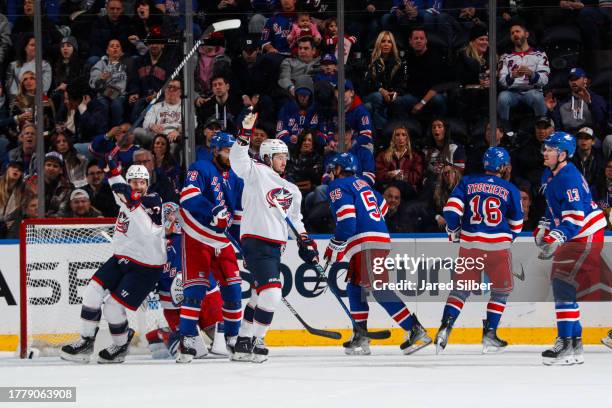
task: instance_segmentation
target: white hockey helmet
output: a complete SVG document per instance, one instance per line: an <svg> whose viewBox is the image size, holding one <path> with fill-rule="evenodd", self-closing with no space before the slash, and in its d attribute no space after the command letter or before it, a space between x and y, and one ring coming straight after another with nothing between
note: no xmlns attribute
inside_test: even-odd
<svg viewBox="0 0 612 408"><path fill-rule="evenodd" d="M128 169L126 175L126 179L128 182L132 179L145 179L148 184L150 178L149 173L146 167L142 165L131 165Z"/></svg>
<svg viewBox="0 0 612 408"><path fill-rule="evenodd" d="M273 155L279 153L286 154L289 159L289 151L287 146L282 140L278 139L265 139L261 144L260 149L260 153L259 153L261 160L265 162L265 156L269 156L272 160Z"/></svg>

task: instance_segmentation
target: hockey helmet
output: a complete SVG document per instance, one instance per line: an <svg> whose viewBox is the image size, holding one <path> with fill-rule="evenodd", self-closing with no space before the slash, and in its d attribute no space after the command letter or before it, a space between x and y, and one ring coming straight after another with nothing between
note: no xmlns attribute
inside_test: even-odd
<svg viewBox="0 0 612 408"><path fill-rule="evenodd" d="M509 154L505 148L499 147L489 147L486 151L483 156L483 161L484 169L488 171L497 172L502 166L510 165L510 158Z"/></svg>
<svg viewBox="0 0 612 408"><path fill-rule="evenodd" d="M218 132L211 138L211 147L220 150L224 148L231 148L236 141L235 137L228 133L222 132Z"/></svg>
<svg viewBox="0 0 612 408"><path fill-rule="evenodd" d="M162 218L164 226L168 229L172 228L172 233L181 233L181 229L178 217L179 217L179 208L178 204L171 202L167 202L162 204Z"/></svg>
<svg viewBox="0 0 612 408"><path fill-rule="evenodd" d="M576 141L574 136L566 132L557 131L553 133L544 140L543 145L546 147L557 149L559 153L566 150L568 158L573 157L576 149Z"/></svg>
<svg viewBox="0 0 612 408"><path fill-rule="evenodd" d="M332 167L338 166L344 171L348 172L357 173L358 169L358 163L356 157L351 153L346 152L346 153L337 154L331 161L330 164Z"/></svg>
<svg viewBox="0 0 612 408"><path fill-rule="evenodd" d="M260 156L261 160L265 162L265 157L269 156L271 160L274 154L286 154L289 159L289 151L287 146L282 140L278 139L267 139L262 142L260 148Z"/></svg>
<svg viewBox="0 0 612 408"><path fill-rule="evenodd" d="M149 173L146 167L142 165L131 165L128 169L126 175L126 179L128 182L132 179L146 179L148 184L150 178Z"/></svg>

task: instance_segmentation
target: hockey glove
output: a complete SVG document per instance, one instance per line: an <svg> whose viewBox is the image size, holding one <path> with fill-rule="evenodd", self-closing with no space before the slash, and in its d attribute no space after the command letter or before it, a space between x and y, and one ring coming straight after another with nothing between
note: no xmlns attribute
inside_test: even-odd
<svg viewBox="0 0 612 408"><path fill-rule="evenodd" d="M142 195L139 193L133 191L130 186L124 183L116 183L111 186L112 190L127 207L131 209L139 205L141 201Z"/></svg>
<svg viewBox="0 0 612 408"><path fill-rule="evenodd" d="M183 289L182 274L177 274L172 282L171 287L171 293L172 301L175 306L178 306L182 304L184 298Z"/></svg>
<svg viewBox="0 0 612 408"><path fill-rule="evenodd" d="M557 249L565 240L565 238L562 233L557 230L553 230L543 237L542 241L541 252L538 258L544 260L551 259L554 255Z"/></svg>
<svg viewBox="0 0 612 408"><path fill-rule="evenodd" d="M318 257L319 253L315 241L310 238L307 234L302 234L301 244L298 245L299 248L298 253L300 257L305 263L313 265L318 264Z"/></svg>
<svg viewBox="0 0 612 408"><path fill-rule="evenodd" d="M550 222L548 221L544 218L542 218L534 231L534 239L536 244L538 248L542 249L544 244L543 240L544 238L548 233L550 229Z"/></svg>
<svg viewBox="0 0 612 408"><path fill-rule="evenodd" d="M216 205L212 210L213 219L211 225L220 229L224 230L228 227L229 223L230 216L225 206L223 205Z"/></svg>
<svg viewBox="0 0 612 408"><path fill-rule="evenodd" d="M447 231L449 241L456 243L460 242L460 238L461 228L459 227L453 230L449 229L447 225L446 229L446 233Z"/></svg>
<svg viewBox="0 0 612 408"><path fill-rule="evenodd" d="M110 171L110 177L121 175L122 171L122 169L121 164L117 161L116 157L117 149L114 149L106 155L105 156L105 160L107 165L108 171L109 173Z"/></svg>
<svg viewBox="0 0 612 408"><path fill-rule="evenodd" d="M340 262L344 255L347 245L346 241L339 241L332 237L329 242L327 247L325 251L324 258L326 262L331 263Z"/></svg>
<svg viewBox="0 0 612 408"><path fill-rule="evenodd" d="M258 113L254 113L252 112L252 108L250 108L248 113L244 118L242 122L242 128L245 130L252 130L255 126L258 117Z"/></svg>

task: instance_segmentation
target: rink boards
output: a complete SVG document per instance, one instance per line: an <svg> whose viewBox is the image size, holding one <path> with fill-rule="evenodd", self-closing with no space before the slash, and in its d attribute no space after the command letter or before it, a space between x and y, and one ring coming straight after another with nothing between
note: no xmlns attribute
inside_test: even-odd
<svg viewBox="0 0 612 408"><path fill-rule="evenodd" d="M550 261L537 261L531 237L520 237L512 252L513 270L528 272L525 280L514 279L514 291L520 298L515 300L511 297L501 322L500 336L515 344L548 344L555 336L554 305L549 294L533 293L535 287L546 287ZM74 268L83 261L70 245L60 243L48 246L46 259L49 265L31 272L30 277L37 287L29 289L30 309L35 316L49 320L47 327L52 327L61 338L77 332L80 321L80 294L91 271ZM316 278L315 271L300 260L294 242L289 242L282 258L283 294L308 323L315 327L342 331L345 339L350 333L350 322L331 293L315 293L313 289ZM17 241L0 241L0 350L14 350L17 344L19 327L19 246ZM338 344L338 341L313 336L307 333L283 305L279 306L266 342L271 345L301 346ZM458 246L449 243L441 234L429 235L394 235L394 253L408 254L413 257L425 256L452 257L457 255ZM612 302L583 302L581 309L585 343L598 343L612 325ZM481 300L487 297L486 291L479 300L467 303L453 331L453 343L480 343L486 304ZM417 314L422 324L434 332L438 328L447 292L434 293L414 291L407 294L406 301L411 311ZM377 344L400 344L404 332L397 327L378 305L370 304L369 328L393 328L391 338ZM430 282L443 281L450 271L444 270L425 270L418 271ZM330 271L343 295L345 265L334 266ZM607 246L602 253L602 264L612 269L612 254L609 248L612 236L606 236ZM327 238L320 236L316 241L321 253L327 244ZM243 282L243 302L248 301L248 284ZM243 278L247 282L250 277L240 261ZM44 338L54 334L41 331L33 334ZM92 242L87 244L92 246L108 244Z"/></svg>

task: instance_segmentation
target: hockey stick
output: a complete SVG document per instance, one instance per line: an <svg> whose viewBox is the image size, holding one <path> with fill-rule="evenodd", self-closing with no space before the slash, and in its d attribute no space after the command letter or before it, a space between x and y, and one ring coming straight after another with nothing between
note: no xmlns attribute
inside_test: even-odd
<svg viewBox="0 0 612 408"><path fill-rule="evenodd" d="M282 301L289 310L304 327L310 334L314 335L338 340L342 337L341 333L337 332L314 328L305 322L303 319L287 300L285 297L281 297ZM240 244L227 232L225 235L231 243L242 256L244 261L244 255L241 248Z"/></svg>
<svg viewBox="0 0 612 408"><path fill-rule="evenodd" d="M195 53L198 48L202 43L208 37L213 33L223 31L240 28L241 22L239 19L232 19L230 20L224 20L211 24L203 33L199 40L197 40L192 48L183 59L159 90L155 96L143 110L129 129L116 143L116 149L119 150L120 146L123 146L129 134L144 121L146 114L159 99L170 82L176 78L182 69Z"/></svg>
<svg viewBox="0 0 612 408"><path fill-rule="evenodd" d="M340 304L344 311L350 319L353 326L354 331L363 336L373 339L385 339L390 337L392 333L388 330L376 331L367 331L357 324L349 310L335 289L332 288L333 284L328 286ZM276 199L273 199L273 203L285 220L295 237L299 247L305 246L302 238L291 220L282 208ZM317 262L314 266L321 279L326 279L325 271L323 269Z"/></svg>

